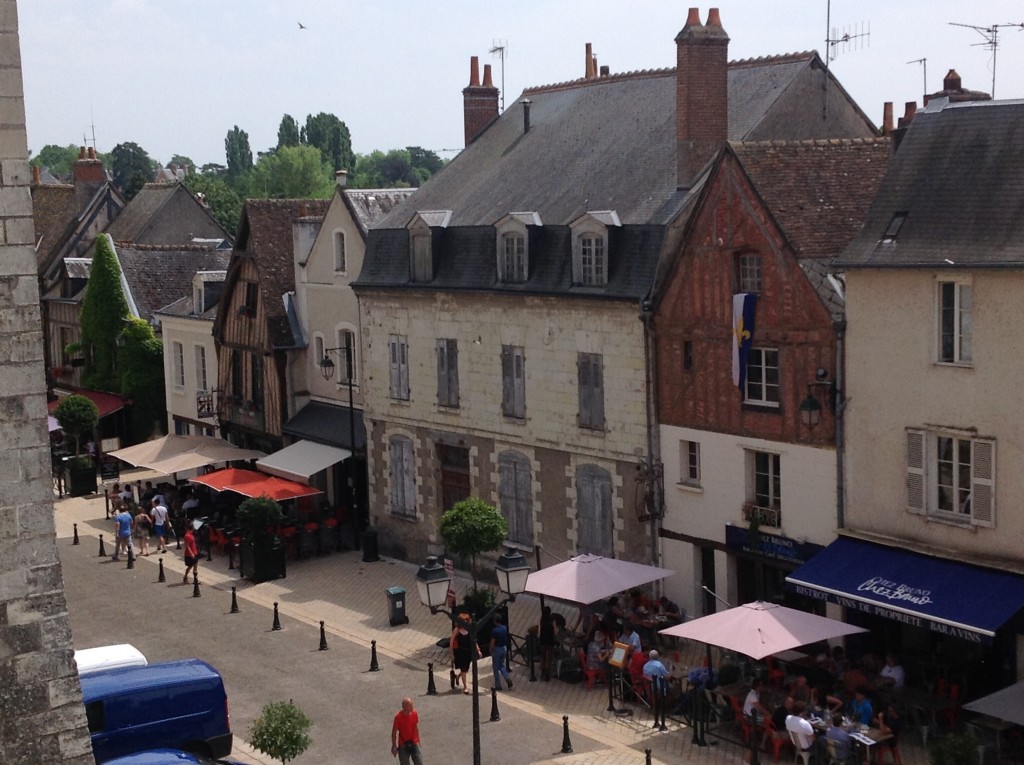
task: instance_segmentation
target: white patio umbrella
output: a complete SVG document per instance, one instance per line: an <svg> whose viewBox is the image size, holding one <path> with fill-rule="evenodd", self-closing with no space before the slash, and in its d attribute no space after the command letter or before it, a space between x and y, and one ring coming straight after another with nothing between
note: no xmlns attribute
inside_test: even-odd
<svg viewBox="0 0 1024 765"><path fill-rule="evenodd" d="M620 592L671 576L673 571L654 566L588 554L583 554L549 567L530 573L527 581L526 592L547 596L586 605L611 596Z"/></svg>
<svg viewBox="0 0 1024 765"><path fill-rule="evenodd" d="M867 631L866 629L835 620L768 602L756 601L660 630L660 634L699 641L746 655L754 659L761 659L776 653L830 638Z"/></svg>
<svg viewBox="0 0 1024 765"><path fill-rule="evenodd" d="M963 705L964 710L975 712L1019 725L1024 725L1024 682L1019 682L1013 685Z"/></svg>

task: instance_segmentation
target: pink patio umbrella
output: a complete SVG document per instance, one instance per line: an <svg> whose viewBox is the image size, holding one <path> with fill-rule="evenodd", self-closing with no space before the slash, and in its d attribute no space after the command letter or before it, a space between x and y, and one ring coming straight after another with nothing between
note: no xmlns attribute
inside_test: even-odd
<svg viewBox="0 0 1024 765"><path fill-rule="evenodd" d="M586 605L611 596L620 592L671 576L673 571L654 566L587 554L583 554L552 566L529 574L526 588L527 592Z"/></svg>
<svg viewBox="0 0 1024 765"><path fill-rule="evenodd" d="M770 655L827 639L867 631L866 629L828 618L767 602L756 601L660 630L660 634L699 641L739 653L758 660Z"/></svg>

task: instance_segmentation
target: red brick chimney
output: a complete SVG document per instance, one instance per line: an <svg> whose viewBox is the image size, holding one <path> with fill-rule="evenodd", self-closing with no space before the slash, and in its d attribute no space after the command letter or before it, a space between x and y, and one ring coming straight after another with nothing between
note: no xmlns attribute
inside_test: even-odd
<svg viewBox="0 0 1024 765"><path fill-rule="evenodd" d="M721 24L719 10L710 8L706 25L701 25L698 8L690 8L685 26L675 39L677 46L676 107L677 160L677 183L680 188L690 187L700 171L728 138L728 36Z"/></svg>
<svg viewBox="0 0 1024 765"><path fill-rule="evenodd" d="M883 102L883 110L882 135L888 135L892 133L894 128L893 106L893 102Z"/></svg>
<svg viewBox="0 0 1024 765"><path fill-rule="evenodd" d="M584 79L593 79L595 75L594 57L592 51L592 43L585 43L585 70Z"/></svg>
<svg viewBox="0 0 1024 765"><path fill-rule="evenodd" d="M484 76L484 84L480 85L478 57L474 56L471 59L471 72L469 85L463 90L464 102L464 129L465 145L469 145L499 114L499 91L492 83L491 78L490 65L485 65Z"/></svg>
<svg viewBox="0 0 1024 765"><path fill-rule="evenodd" d="M106 180L106 174L101 160L97 159L94 148L90 147L87 153L86 147L80 147L79 157L73 167L73 176L74 194L77 206L80 210L85 208L89 201Z"/></svg>

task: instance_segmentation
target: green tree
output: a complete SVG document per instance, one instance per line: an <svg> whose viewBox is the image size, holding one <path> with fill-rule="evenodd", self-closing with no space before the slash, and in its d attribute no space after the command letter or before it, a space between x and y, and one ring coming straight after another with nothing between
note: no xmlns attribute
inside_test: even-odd
<svg viewBox="0 0 1024 765"><path fill-rule="evenodd" d="M243 199L228 183L225 177L214 173L191 173L184 179L184 185L194 194L203 194L213 216L222 227L230 233L236 232L240 219L243 203Z"/></svg>
<svg viewBox="0 0 1024 765"><path fill-rule="evenodd" d="M61 178L70 178L73 173L74 165L78 158L80 148L71 143L65 147L50 144L43 147L37 156L30 160L31 165L46 168L54 175Z"/></svg>
<svg viewBox="0 0 1024 765"><path fill-rule="evenodd" d="M174 165L185 170L188 175L196 172L196 165L190 157L184 155L176 154L171 157L169 165Z"/></svg>
<svg viewBox="0 0 1024 765"><path fill-rule="evenodd" d="M115 146L110 153L114 185L130 200L151 179L156 164L141 147L132 142L124 142Z"/></svg>
<svg viewBox="0 0 1024 765"><path fill-rule="evenodd" d="M323 161L319 151L311 146L283 147L279 152L263 155L254 170L252 180L252 190L260 189L265 198L328 198L334 190L330 170Z"/></svg>
<svg viewBox="0 0 1024 765"><path fill-rule="evenodd" d="M228 174L232 176L239 176L248 174L253 169L253 157L249 142L248 134L236 125L227 133L225 140L225 149Z"/></svg>
<svg viewBox="0 0 1024 765"><path fill-rule="evenodd" d="M262 708L260 716L250 726L250 744L257 750L283 763L293 760L304 752L311 745L311 739L308 733L313 723L299 708L290 702L271 702Z"/></svg>
<svg viewBox="0 0 1024 765"><path fill-rule="evenodd" d="M120 387L115 362L117 349L116 340L123 327L123 321L131 315L120 281L121 270L109 235L104 234L97 237L84 299L81 310L82 344L87 350L82 380L85 387L118 393Z"/></svg>
<svg viewBox="0 0 1024 765"><path fill-rule="evenodd" d="M133 401L131 425L133 441L140 442L146 440L154 431L155 424L162 423L166 416L166 407L163 365L163 344L155 335L151 326L144 319L130 318L124 326L117 342L117 359L121 385L120 393Z"/></svg>
<svg viewBox="0 0 1024 765"><path fill-rule="evenodd" d="M351 136L346 124L333 114L322 112L316 115L307 115L306 122L301 133L302 142L320 149L324 161L330 165L332 172L341 169L352 170L355 166L355 157L351 145Z"/></svg>
<svg viewBox="0 0 1024 765"><path fill-rule="evenodd" d="M439 171L444 166L444 162L435 152L416 146L406 147L412 167L418 170L425 170L428 178Z"/></svg>
<svg viewBox="0 0 1024 765"><path fill-rule="evenodd" d="M468 556L470 560L470 570L473 580L473 590L477 591L477 557L482 553L498 549L508 536L508 522L497 509L480 498L471 497L456 503L442 515L439 525L439 532L448 548L459 555Z"/></svg>
<svg viewBox="0 0 1024 765"><path fill-rule="evenodd" d="M94 402L82 395L73 394L64 398L54 410L54 415L65 434L75 439L75 455L79 456L81 447L81 440L83 436L89 436L93 433L99 418L98 409Z"/></svg>
<svg viewBox="0 0 1024 765"><path fill-rule="evenodd" d="M300 132L298 122L291 116L285 113L278 130L278 138L277 149L279 150L284 147L289 146L296 146L300 145Z"/></svg>

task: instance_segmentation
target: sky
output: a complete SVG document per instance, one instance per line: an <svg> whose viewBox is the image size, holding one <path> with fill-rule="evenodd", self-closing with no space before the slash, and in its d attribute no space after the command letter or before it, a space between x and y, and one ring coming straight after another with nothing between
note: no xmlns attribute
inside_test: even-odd
<svg viewBox="0 0 1024 765"><path fill-rule="evenodd" d="M131 140L164 164L177 153L201 164L225 162L224 137L235 124L247 132L254 153L275 146L282 116L289 113L302 125L307 114L333 113L348 125L357 154L419 145L450 159L463 145L462 89L469 84L470 56L492 65L494 84L503 90L507 108L525 88L583 77L586 43L591 43L599 66L608 65L613 73L675 66L675 36L685 24L689 4L662 0L476 0L19 0L18 7L29 150L35 154L45 145L94 144L100 153ZM1024 98L1024 0L717 0L732 60L832 48L832 73L877 125L881 120L884 101L893 101L897 118L905 103L941 89L943 76L954 67L966 88L990 92L996 63L995 95L1001 99ZM982 31L952 24L999 29L995 61ZM855 37L850 43L828 46L825 41L846 35ZM702 22L710 5L699 5ZM504 60L491 49L504 47Z"/></svg>

